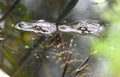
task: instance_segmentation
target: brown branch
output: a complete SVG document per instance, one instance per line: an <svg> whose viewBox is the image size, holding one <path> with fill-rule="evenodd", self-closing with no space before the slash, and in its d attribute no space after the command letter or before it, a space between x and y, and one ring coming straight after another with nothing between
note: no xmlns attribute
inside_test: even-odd
<svg viewBox="0 0 120 77"><path fill-rule="evenodd" d="M81 71L87 67L90 56L89 55L86 59L85 57L85 60L83 60L79 67L75 70L75 75L72 77L76 77Z"/></svg>
<svg viewBox="0 0 120 77"><path fill-rule="evenodd" d="M73 43L73 39L71 39L69 48L70 50L69 49L69 54L67 59L65 65L62 75L62 77L66 77L65 76L69 63L70 60L72 55L72 48L71 50Z"/></svg>

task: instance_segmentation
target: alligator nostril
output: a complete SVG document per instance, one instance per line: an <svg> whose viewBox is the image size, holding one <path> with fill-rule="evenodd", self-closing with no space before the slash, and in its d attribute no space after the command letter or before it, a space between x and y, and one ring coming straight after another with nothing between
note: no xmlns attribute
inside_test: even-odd
<svg viewBox="0 0 120 77"><path fill-rule="evenodd" d="M20 22L19 24L18 22L18 27L22 28L26 28L26 23L24 22Z"/></svg>
<svg viewBox="0 0 120 77"><path fill-rule="evenodd" d="M64 27L59 27L62 29L66 29L66 27L62 26Z"/></svg>
<svg viewBox="0 0 120 77"><path fill-rule="evenodd" d="M65 30L68 28L64 25L63 26L59 26L60 29Z"/></svg>
<svg viewBox="0 0 120 77"><path fill-rule="evenodd" d="M22 28L24 24L23 23L19 23L18 26Z"/></svg>

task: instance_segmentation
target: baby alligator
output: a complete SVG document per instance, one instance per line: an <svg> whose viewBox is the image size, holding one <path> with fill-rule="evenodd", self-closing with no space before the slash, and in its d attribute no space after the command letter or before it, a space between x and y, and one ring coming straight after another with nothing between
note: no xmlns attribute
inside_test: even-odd
<svg viewBox="0 0 120 77"><path fill-rule="evenodd" d="M72 24L62 25L59 26L58 29L63 32L71 33L81 35L88 35L89 34L98 36L99 34L103 32L104 29L103 26L102 26L99 24L95 22L86 21L84 20L80 20L80 21Z"/></svg>
<svg viewBox="0 0 120 77"><path fill-rule="evenodd" d="M38 34L45 35L51 35L56 32L56 25L53 23L46 22L45 20L39 20L33 23L31 22L21 22L19 23L14 27L20 30L27 31L34 32Z"/></svg>

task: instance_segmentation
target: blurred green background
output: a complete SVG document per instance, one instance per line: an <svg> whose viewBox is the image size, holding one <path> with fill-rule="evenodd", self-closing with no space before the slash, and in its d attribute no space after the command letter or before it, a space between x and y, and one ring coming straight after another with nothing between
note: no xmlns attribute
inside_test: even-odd
<svg viewBox="0 0 120 77"><path fill-rule="evenodd" d="M120 61L119 63L120 57L120 52L119 54L120 48L120 44L119 46L120 38L119 40L120 36L119 34L120 32L120 21L119 16L120 18L120 12L119 14L120 10L119 8L120 6L120 2L119 0L115 0L111 2L113 3L102 12L101 17L105 19L104 20L109 22L108 25L107 37L104 39L100 41L101 40L96 40L96 42L93 42L93 47L97 53L96 55L98 56L102 56L106 57L108 61L108 65L107 66L108 68L106 73L106 77L120 77L120 72L119 74L120 68Z"/></svg>

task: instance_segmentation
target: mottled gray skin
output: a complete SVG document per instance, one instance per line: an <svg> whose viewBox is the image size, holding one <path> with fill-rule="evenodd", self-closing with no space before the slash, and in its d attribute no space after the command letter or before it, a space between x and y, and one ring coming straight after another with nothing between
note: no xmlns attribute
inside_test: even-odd
<svg viewBox="0 0 120 77"><path fill-rule="evenodd" d="M104 29L103 26L102 26L99 24L95 22L86 21L84 20L80 20L79 22L71 24L63 25L59 25L58 29L62 32L71 33L81 35L86 35L90 34L93 35L97 35L97 36L102 32L103 32Z"/></svg>
<svg viewBox="0 0 120 77"><path fill-rule="evenodd" d="M45 35L51 35L56 32L56 25L52 23L47 22L44 20L39 20L33 23L29 22L21 22L16 25L15 28L20 30L27 31L34 32L38 34Z"/></svg>
<svg viewBox="0 0 120 77"><path fill-rule="evenodd" d="M62 32L70 33L80 35L94 35L98 36L102 33L104 29L103 26L102 26L99 24L95 22L88 21L82 20L78 21L80 22L75 23L62 25L58 25L58 30ZM57 29L56 28L57 26L55 24L47 22L44 20L38 20L38 21L33 23L29 22L21 22L19 23L14 27L20 30L34 32L38 34L47 35L51 35L55 33Z"/></svg>

